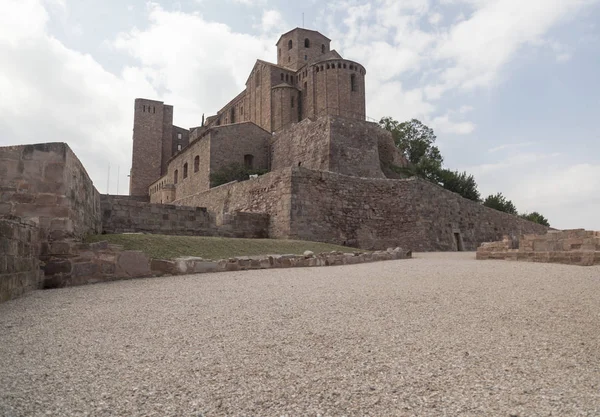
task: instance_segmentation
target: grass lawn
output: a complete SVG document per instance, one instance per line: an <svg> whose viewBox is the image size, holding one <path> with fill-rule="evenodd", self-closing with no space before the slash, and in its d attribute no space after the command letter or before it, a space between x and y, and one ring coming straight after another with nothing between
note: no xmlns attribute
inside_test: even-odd
<svg viewBox="0 0 600 417"><path fill-rule="evenodd" d="M152 258L163 259L172 259L184 256L192 256L215 260L228 258L236 256L247 256L273 254L301 254L308 249L315 253L335 251L350 252L358 251L358 249L323 243L306 241L267 239L243 239L191 236L180 236L149 234L105 234L103 235L91 235L86 238L87 243L106 241L113 244L121 245L127 250L139 250L144 252Z"/></svg>

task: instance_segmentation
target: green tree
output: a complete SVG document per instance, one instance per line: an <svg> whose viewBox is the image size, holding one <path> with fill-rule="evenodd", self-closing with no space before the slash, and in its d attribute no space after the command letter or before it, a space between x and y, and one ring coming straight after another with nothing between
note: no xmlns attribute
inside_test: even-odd
<svg viewBox="0 0 600 417"><path fill-rule="evenodd" d="M478 202L482 200L479 192L473 175L470 175L465 172L452 171L447 169L441 169L438 175L438 181L445 189L459 194L463 197Z"/></svg>
<svg viewBox="0 0 600 417"><path fill-rule="evenodd" d="M391 132L393 138L396 146L401 150L406 157L410 165L405 171L409 175L415 175L436 182L442 168L443 158L438 148L434 145L436 138L433 130L416 119L401 123L389 117L383 117L379 123L381 127Z"/></svg>
<svg viewBox="0 0 600 417"><path fill-rule="evenodd" d="M520 217L524 218L524 219L546 226L550 227L550 224L547 218L535 211L534 212L521 214Z"/></svg>
<svg viewBox="0 0 600 417"><path fill-rule="evenodd" d="M517 214L517 210L514 204L500 193L494 195L490 195L484 200L483 205L491 208L511 214L515 215Z"/></svg>
<svg viewBox="0 0 600 417"><path fill-rule="evenodd" d="M269 170L253 169L248 168L241 164L234 163L221 168L210 174L210 179L211 187L214 187L234 181L243 181L248 180L250 175L264 175Z"/></svg>

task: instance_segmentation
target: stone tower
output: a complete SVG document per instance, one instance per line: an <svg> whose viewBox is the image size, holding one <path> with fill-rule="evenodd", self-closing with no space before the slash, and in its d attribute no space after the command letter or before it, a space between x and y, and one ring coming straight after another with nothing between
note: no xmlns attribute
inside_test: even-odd
<svg viewBox="0 0 600 417"><path fill-rule="evenodd" d="M317 31L297 28L282 35L277 43L277 65L297 71L308 63L313 62L321 56L330 52L330 46L331 40Z"/></svg>
<svg viewBox="0 0 600 417"><path fill-rule="evenodd" d="M168 159L173 155L173 106L163 104L163 102L139 98L135 100L134 115L133 142L132 165L130 175L130 196L148 196L148 187L166 172Z"/></svg>

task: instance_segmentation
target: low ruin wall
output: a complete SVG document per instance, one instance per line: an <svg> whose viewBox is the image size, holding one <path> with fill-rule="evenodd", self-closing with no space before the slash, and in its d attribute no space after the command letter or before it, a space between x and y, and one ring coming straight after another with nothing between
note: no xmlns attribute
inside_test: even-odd
<svg viewBox="0 0 600 417"><path fill-rule="evenodd" d="M40 268L39 253L40 249L39 240L39 229L35 223L14 217L0 217L0 302L16 298L25 293L39 288L42 276Z"/></svg>
<svg viewBox="0 0 600 417"><path fill-rule="evenodd" d="M268 231L269 216L264 213L253 213L237 212L229 213L217 219L209 214L206 208L144 203L125 196L118 196L102 195L101 204L103 227L104 233L147 233L177 235L213 236L244 238L268 238Z"/></svg>
<svg viewBox="0 0 600 417"><path fill-rule="evenodd" d="M567 264L585 266L600 265L600 232L588 231L581 229L574 230L550 231L544 235L529 234L521 236L517 239L506 235L501 241L484 243L478 248L476 256L478 260L504 260L538 262Z"/></svg>

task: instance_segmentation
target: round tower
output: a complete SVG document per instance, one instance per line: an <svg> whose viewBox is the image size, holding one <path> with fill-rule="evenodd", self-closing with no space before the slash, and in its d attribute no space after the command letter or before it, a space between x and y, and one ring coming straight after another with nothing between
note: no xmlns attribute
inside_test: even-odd
<svg viewBox="0 0 600 417"><path fill-rule="evenodd" d="M302 74L299 85L302 91L303 99L303 117L318 117L326 115L336 115L365 121L366 115L365 79L366 71L363 66L353 61L339 58L333 58L314 63Z"/></svg>

